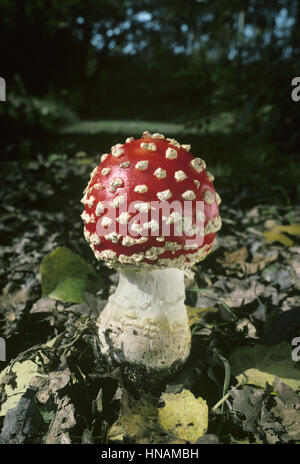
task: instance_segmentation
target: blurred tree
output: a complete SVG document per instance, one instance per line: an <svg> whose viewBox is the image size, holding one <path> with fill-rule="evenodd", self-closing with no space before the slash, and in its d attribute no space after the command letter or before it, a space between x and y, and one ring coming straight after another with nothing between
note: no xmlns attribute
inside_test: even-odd
<svg viewBox="0 0 300 464"><path fill-rule="evenodd" d="M84 117L144 117L173 120L184 119L187 123L207 128L210 121L221 113L231 114L232 130L244 133L258 139L271 140L284 150L296 150L299 143L299 108L291 99L291 79L299 73L300 49L300 0L190 0L186 2L179 0L63 0L33 0L29 2L14 0L0 0L0 52L3 77L9 81L16 72L20 74L29 92L40 95L50 91L68 98Z"/></svg>

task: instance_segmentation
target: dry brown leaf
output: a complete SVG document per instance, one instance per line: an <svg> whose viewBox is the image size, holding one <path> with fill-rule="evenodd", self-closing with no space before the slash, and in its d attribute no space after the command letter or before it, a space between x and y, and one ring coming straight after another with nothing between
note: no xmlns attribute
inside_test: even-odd
<svg viewBox="0 0 300 464"><path fill-rule="evenodd" d="M52 421L49 429L43 441L46 444L70 444L71 442L69 435L69 430L76 425L75 414L75 409L68 396L64 396L61 400L57 398L57 411Z"/></svg>
<svg viewBox="0 0 300 464"><path fill-rule="evenodd" d="M224 267L227 275L232 275L237 274L238 277L242 277L245 275L252 275L258 272L263 270L268 264L277 260L278 256L277 250L271 250L265 255L258 253L254 255L251 262L247 262L249 255L246 247L242 247L234 252L225 252L223 259L219 258L217 261Z"/></svg>

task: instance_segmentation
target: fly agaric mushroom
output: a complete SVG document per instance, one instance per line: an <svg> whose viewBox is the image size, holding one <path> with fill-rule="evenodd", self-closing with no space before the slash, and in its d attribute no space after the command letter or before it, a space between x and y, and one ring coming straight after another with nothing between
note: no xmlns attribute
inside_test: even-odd
<svg viewBox="0 0 300 464"><path fill-rule="evenodd" d="M138 367L142 367L144 371L170 374L183 364L190 352L191 337L185 304L184 272L197 262L204 259L211 249L217 232L221 227L218 205L221 201L213 186L213 176L208 172L204 161L191 155L189 145L181 145L174 139L166 139L162 134L145 132L141 139L127 138L124 144L115 145L109 154L102 155L101 164L94 169L82 200L84 207L82 218L85 224L84 234L98 260L102 260L120 272L119 283L116 290L99 316L98 331L102 353L112 361Z"/></svg>

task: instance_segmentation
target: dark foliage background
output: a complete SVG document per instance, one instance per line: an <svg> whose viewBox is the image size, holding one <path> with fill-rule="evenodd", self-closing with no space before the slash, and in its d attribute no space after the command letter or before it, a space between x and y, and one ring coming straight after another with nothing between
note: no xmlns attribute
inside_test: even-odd
<svg viewBox="0 0 300 464"><path fill-rule="evenodd" d="M300 0L232 0L225 2L218 0L191 0L184 2L177 0L87 0L83 2L76 0L34 0L27 2L12 0L0 0L0 40L1 74L7 81L7 102L0 105L1 155L5 158L36 158L37 152L68 151L73 155L76 150L89 149L93 154L107 150L106 134L111 132L109 125L103 128L101 121L110 120L174 122L181 125L183 135L192 133L194 152L206 153L210 165L220 165L220 182L226 187L230 183L236 186L231 192L237 194L246 189L243 195L250 201L261 195L259 199L284 203L295 202L299 197L298 179L300 174L297 159L299 148L300 105L291 100L291 79L299 74L300 50ZM82 127L77 125L71 145L65 145L71 139L58 133L63 126L74 122L76 114L80 120L92 120L98 122L87 143Z"/></svg>

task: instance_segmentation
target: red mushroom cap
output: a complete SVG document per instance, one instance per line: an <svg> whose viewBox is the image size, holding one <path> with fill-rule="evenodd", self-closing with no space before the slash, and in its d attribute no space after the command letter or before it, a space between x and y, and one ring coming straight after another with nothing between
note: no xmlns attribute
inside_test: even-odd
<svg viewBox="0 0 300 464"><path fill-rule="evenodd" d="M101 157L101 164L92 171L90 181L81 200L85 207L81 217L85 223L84 234L94 252L97 259L102 260L113 266L124 265L128 266L161 268L168 267L186 268L205 258L211 249L217 232L221 227L221 220L218 206L221 200L214 188L212 174L205 170L206 166L202 159L193 157L189 152L190 145L180 145L175 139L165 139L163 135L144 132L141 139L128 138L124 144L118 144L111 148L111 154L106 154Z"/></svg>

